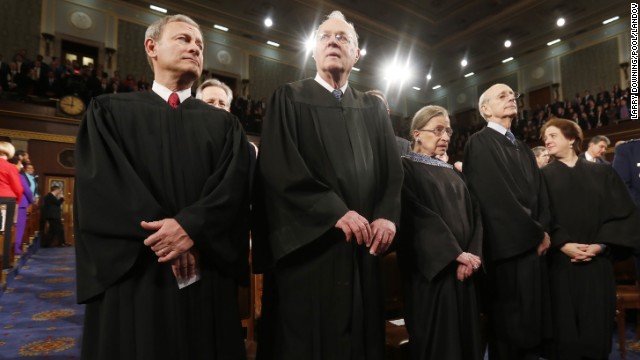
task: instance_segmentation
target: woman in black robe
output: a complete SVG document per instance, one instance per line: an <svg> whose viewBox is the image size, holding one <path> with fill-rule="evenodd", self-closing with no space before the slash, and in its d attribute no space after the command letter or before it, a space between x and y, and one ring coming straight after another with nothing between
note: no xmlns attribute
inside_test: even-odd
<svg viewBox="0 0 640 360"><path fill-rule="evenodd" d="M554 334L553 359L571 360L576 359L607 359L611 348L611 334L615 313L615 284L612 263L614 257L628 255L640 248L640 216L626 188L614 169L607 165L592 163L577 157L583 138L581 128L571 120L555 119L544 124L541 133L546 146L554 160L541 170L549 192L553 223L551 235L551 248L548 253Z"/></svg>
<svg viewBox="0 0 640 360"><path fill-rule="evenodd" d="M411 358L423 360L429 359L466 360L482 359L482 349L479 330L479 319L473 275L481 265L481 244L482 230L479 212L474 206L469 193L460 175L448 164L434 157L445 153L452 133L447 111L440 106L426 106L416 113L412 122L413 151L403 157L405 176L402 194L402 214L400 230L400 243L398 249L399 265L403 272L405 295L405 320L410 339Z"/></svg>

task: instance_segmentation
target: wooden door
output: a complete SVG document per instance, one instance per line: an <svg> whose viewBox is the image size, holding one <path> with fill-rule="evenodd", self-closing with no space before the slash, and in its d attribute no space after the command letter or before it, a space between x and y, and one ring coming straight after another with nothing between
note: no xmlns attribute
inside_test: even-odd
<svg viewBox="0 0 640 360"><path fill-rule="evenodd" d="M529 107L532 111L538 108L544 109L545 105L552 103L552 91L551 87L545 87L537 90L531 91L528 93L529 99Z"/></svg>
<svg viewBox="0 0 640 360"><path fill-rule="evenodd" d="M45 175L45 187L47 190L47 194L50 190L52 185L57 185L61 187L64 198L64 202L62 204L62 222L65 234L65 242L74 246L75 244L73 229L73 208L74 200L73 196L74 192L74 177Z"/></svg>

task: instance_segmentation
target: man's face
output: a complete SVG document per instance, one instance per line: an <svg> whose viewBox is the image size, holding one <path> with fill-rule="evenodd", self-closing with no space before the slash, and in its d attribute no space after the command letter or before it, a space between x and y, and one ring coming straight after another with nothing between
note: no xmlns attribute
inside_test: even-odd
<svg viewBox="0 0 640 360"><path fill-rule="evenodd" d="M203 91L201 92L202 100L208 104L213 106L224 110L229 111L230 107L230 103L228 101L228 97L225 91L221 88L217 86L209 86L201 90Z"/></svg>
<svg viewBox="0 0 640 360"><path fill-rule="evenodd" d="M489 99L482 105L481 110L487 119L499 119L507 117L515 118L517 115L517 103L514 91L509 86L502 84L497 84L488 89L486 95Z"/></svg>
<svg viewBox="0 0 640 360"><path fill-rule="evenodd" d="M605 141L601 141L599 142L594 144L590 144L588 150L590 154L594 157L600 157L606 152L607 146L606 142Z"/></svg>
<svg viewBox="0 0 640 360"><path fill-rule="evenodd" d="M359 58L359 50L356 45L355 35L349 25L344 21L339 19L331 18L324 22L320 27L317 34L315 47L313 53L315 59L318 72L345 73L350 72L353 66ZM343 38L342 42L336 39L336 35Z"/></svg>
<svg viewBox="0 0 640 360"><path fill-rule="evenodd" d="M34 171L35 171L33 165L27 165L25 169L25 172L31 175L33 175Z"/></svg>
<svg viewBox="0 0 640 360"><path fill-rule="evenodd" d="M187 75L194 80L199 77L202 72L203 56L203 43L202 36L199 30L192 25L182 22L173 22L166 24L159 40L145 39L145 45L147 53L151 58L155 60L154 67L156 74L164 71L176 73L182 76Z"/></svg>

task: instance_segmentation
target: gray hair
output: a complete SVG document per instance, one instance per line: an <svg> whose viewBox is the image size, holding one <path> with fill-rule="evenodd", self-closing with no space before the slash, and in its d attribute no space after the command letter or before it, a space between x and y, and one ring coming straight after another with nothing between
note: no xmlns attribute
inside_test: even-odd
<svg viewBox="0 0 640 360"><path fill-rule="evenodd" d="M365 94L375 96L382 100L382 101L385 106L387 111L390 112L390 108L388 103L384 94L381 90L373 89L365 92Z"/></svg>
<svg viewBox="0 0 640 360"><path fill-rule="evenodd" d="M592 137L589 142L589 145L593 144L597 144L602 141L604 141L607 145L608 147L611 143L611 142L609 138L603 135L596 135Z"/></svg>
<svg viewBox="0 0 640 360"><path fill-rule="evenodd" d="M544 151L547 151L546 147L542 146L537 146L532 149L533 154L534 152L535 157L539 157Z"/></svg>
<svg viewBox="0 0 640 360"><path fill-rule="evenodd" d="M326 17L325 21L322 22L318 27L315 32L315 37L314 37L317 41L317 36L319 32L320 27L328 20L331 19L338 19L343 21L347 23L353 33L353 37L355 41L355 47L358 48L358 35L353 24L353 23L347 21L344 15L341 11L335 10L328 15Z"/></svg>
<svg viewBox="0 0 640 360"><path fill-rule="evenodd" d="M213 78L208 80L207 80L200 85L197 89L196 94L196 99L202 100L202 93L205 88L210 87L217 87L223 89L227 95L228 101L227 107L230 107L233 97L233 93L229 86L217 79Z"/></svg>
<svg viewBox="0 0 640 360"><path fill-rule="evenodd" d="M444 108L440 106L434 105L429 105L419 109L414 116L411 123L411 132L420 129L427 125L429 121L435 117L440 116L448 117L448 111Z"/></svg>
<svg viewBox="0 0 640 360"><path fill-rule="evenodd" d="M8 159L13 158L15 154L15 148L11 143L3 141L0 141L0 155L4 154L5 155L6 155Z"/></svg>
<svg viewBox="0 0 640 360"><path fill-rule="evenodd" d="M156 21L150 25L146 30L145 35L145 39L151 39L157 42L161 37L165 27L168 23L177 22L181 22L189 24L195 27L199 30L202 36L202 32L199 25L195 21L189 17L185 15L179 14L167 16ZM148 62L151 67L152 71L154 70L151 58L148 55L147 58Z"/></svg>
<svg viewBox="0 0 640 360"><path fill-rule="evenodd" d="M487 95L488 92L491 87L490 88L484 91L479 98L478 105L478 110L480 113L483 119L487 120L486 116L485 115L482 111L481 109L482 107L489 99Z"/></svg>

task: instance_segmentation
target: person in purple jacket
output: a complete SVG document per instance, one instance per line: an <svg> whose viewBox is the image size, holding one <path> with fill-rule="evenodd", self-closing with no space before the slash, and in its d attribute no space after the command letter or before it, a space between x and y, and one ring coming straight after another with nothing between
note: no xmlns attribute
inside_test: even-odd
<svg viewBox="0 0 640 360"><path fill-rule="evenodd" d="M9 161L15 165L20 173L19 177L23 188L23 195L19 203L18 210L18 214L16 227L15 250L15 255L22 255L22 241L26 224L28 206L34 202L33 194L30 188L30 184L23 171L22 164L16 156Z"/></svg>

